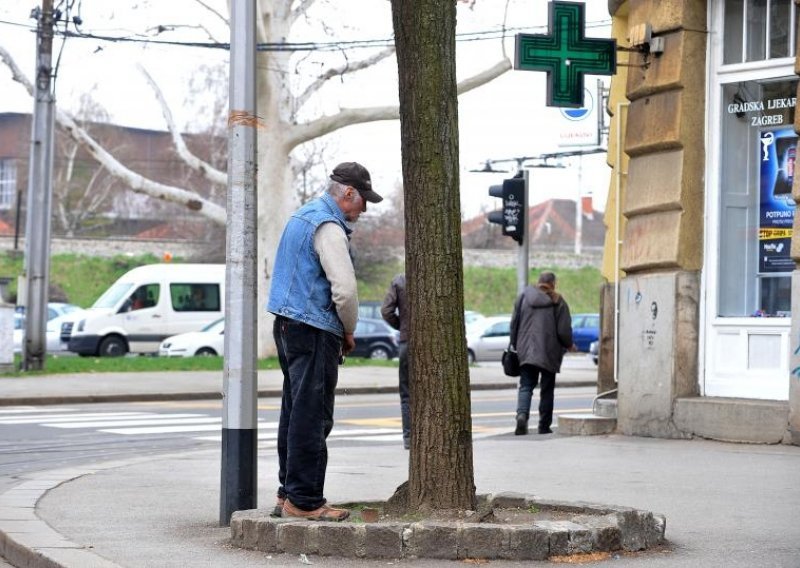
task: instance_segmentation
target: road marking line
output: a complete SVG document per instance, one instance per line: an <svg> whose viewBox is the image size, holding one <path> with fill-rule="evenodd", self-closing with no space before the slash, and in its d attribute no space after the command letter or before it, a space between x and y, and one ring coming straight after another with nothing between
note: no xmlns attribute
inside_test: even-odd
<svg viewBox="0 0 800 568"><path fill-rule="evenodd" d="M160 414L136 412L121 412L119 413L94 413L66 415L58 415L46 414L34 417L30 416L26 416L23 418L0 418L0 424L31 424L38 423L86 421L97 419L114 419L118 417L119 419L138 418L148 416L164 416ZM196 415L185 415L187 416L202 416Z"/></svg>
<svg viewBox="0 0 800 568"><path fill-rule="evenodd" d="M221 418L217 417L202 417L200 418L171 418L157 419L105 421L91 422L67 423L58 423L42 424L42 426L66 429L91 428L97 428L116 427L123 428L137 426L152 426L182 424L196 424L221 423Z"/></svg>
<svg viewBox="0 0 800 568"><path fill-rule="evenodd" d="M0 409L0 415L5 414L16 414L35 413L42 412L41 407L14 407L12 408ZM77 409L65 408L60 408L59 411L62 412L68 412L77 411Z"/></svg>

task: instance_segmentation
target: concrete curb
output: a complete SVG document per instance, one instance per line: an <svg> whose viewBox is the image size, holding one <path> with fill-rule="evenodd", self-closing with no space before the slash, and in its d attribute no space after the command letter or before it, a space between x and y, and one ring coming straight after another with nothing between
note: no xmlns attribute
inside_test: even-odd
<svg viewBox="0 0 800 568"><path fill-rule="evenodd" d="M569 514L564 520L541 520L526 524L508 524L432 521L363 523L358 520L339 522L312 522L289 518L271 518L268 510L238 511L231 518L231 545L271 553L303 554L374 559L424 558L456 560L475 559L541 560L556 556L604 551L639 551L663 544L666 525L665 516L631 508L579 502L540 500L531 495L502 493L488 498L488 507L528 509L533 506L540 510Z"/></svg>
<svg viewBox="0 0 800 568"><path fill-rule="evenodd" d="M197 400L213 400L222 398L222 393L218 391L205 391L201 392L153 393L134 393L75 395L19 396L8 396L0 399L0 406L37 405L81 404L100 403ZM399 392L397 386L368 386L366 387L341 387L336 389L336 395L391 394ZM471 385L471 391L517 389L518 383L504 382L502 383L479 383ZM596 381L574 381L566 384L557 384L555 388L596 387ZM281 398L282 392L278 389L258 390L258 398Z"/></svg>
<svg viewBox="0 0 800 568"><path fill-rule="evenodd" d="M120 568L119 566L77 544L70 541L53 529L35 514L36 503L50 490L64 483L101 470L136 463L131 460L124 462L114 462L88 468L72 468L27 474L20 476L22 482L0 495L0 556L16 566L23 566L27 568Z"/></svg>
<svg viewBox="0 0 800 568"><path fill-rule="evenodd" d="M20 475L21 483L0 494L0 560L5 559L13 565L28 568L119 568L123 567L66 538L37 516L35 511L38 501L50 490L81 477L103 471L152 461L152 455L122 460L118 460L77 467L51 470ZM190 451L170 454L159 454L159 459L185 455Z"/></svg>

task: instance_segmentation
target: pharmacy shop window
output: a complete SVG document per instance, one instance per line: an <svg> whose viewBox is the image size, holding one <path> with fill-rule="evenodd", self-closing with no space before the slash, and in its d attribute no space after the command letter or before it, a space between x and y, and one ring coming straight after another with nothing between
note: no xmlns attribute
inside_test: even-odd
<svg viewBox="0 0 800 568"><path fill-rule="evenodd" d="M789 317L791 308L791 276L794 266L790 253L795 204L791 192L795 168L798 137L793 128L796 104L797 78L765 79L722 84L720 170L719 317Z"/></svg>

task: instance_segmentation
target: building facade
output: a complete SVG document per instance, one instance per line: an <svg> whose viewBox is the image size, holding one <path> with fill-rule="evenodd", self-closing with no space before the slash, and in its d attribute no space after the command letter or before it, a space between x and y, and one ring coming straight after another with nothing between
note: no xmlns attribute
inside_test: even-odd
<svg viewBox="0 0 800 568"><path fill-rule="evenodd" d="M603 273L609 283L604 292L600 387L618 387L618 429L624 434L663 437L703 437L734 441L800 444L800 284L796 264L800 257L800 239L795 232L795 211L800 189L794 177L798 125L795 111L798 88L797 40L799 7L796 0L609 0L614 36L625 47L633 30L649 30L653 39L635 47L613 80L608 112L613 114L608 160L614 171L606 215L607 234ZM663 41L663 51L655 54L649 47Z"/></svg>

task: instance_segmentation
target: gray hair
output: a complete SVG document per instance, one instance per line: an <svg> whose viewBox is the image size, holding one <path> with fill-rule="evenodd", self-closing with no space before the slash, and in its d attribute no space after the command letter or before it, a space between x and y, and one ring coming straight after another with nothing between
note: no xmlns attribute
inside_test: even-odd
<svg viewBox="0 0 800 568"><path fill-rule="evenodd" d="M327 191L331 196L342 198L348 186L337 181L331 180L328 187Z"/></svg>

